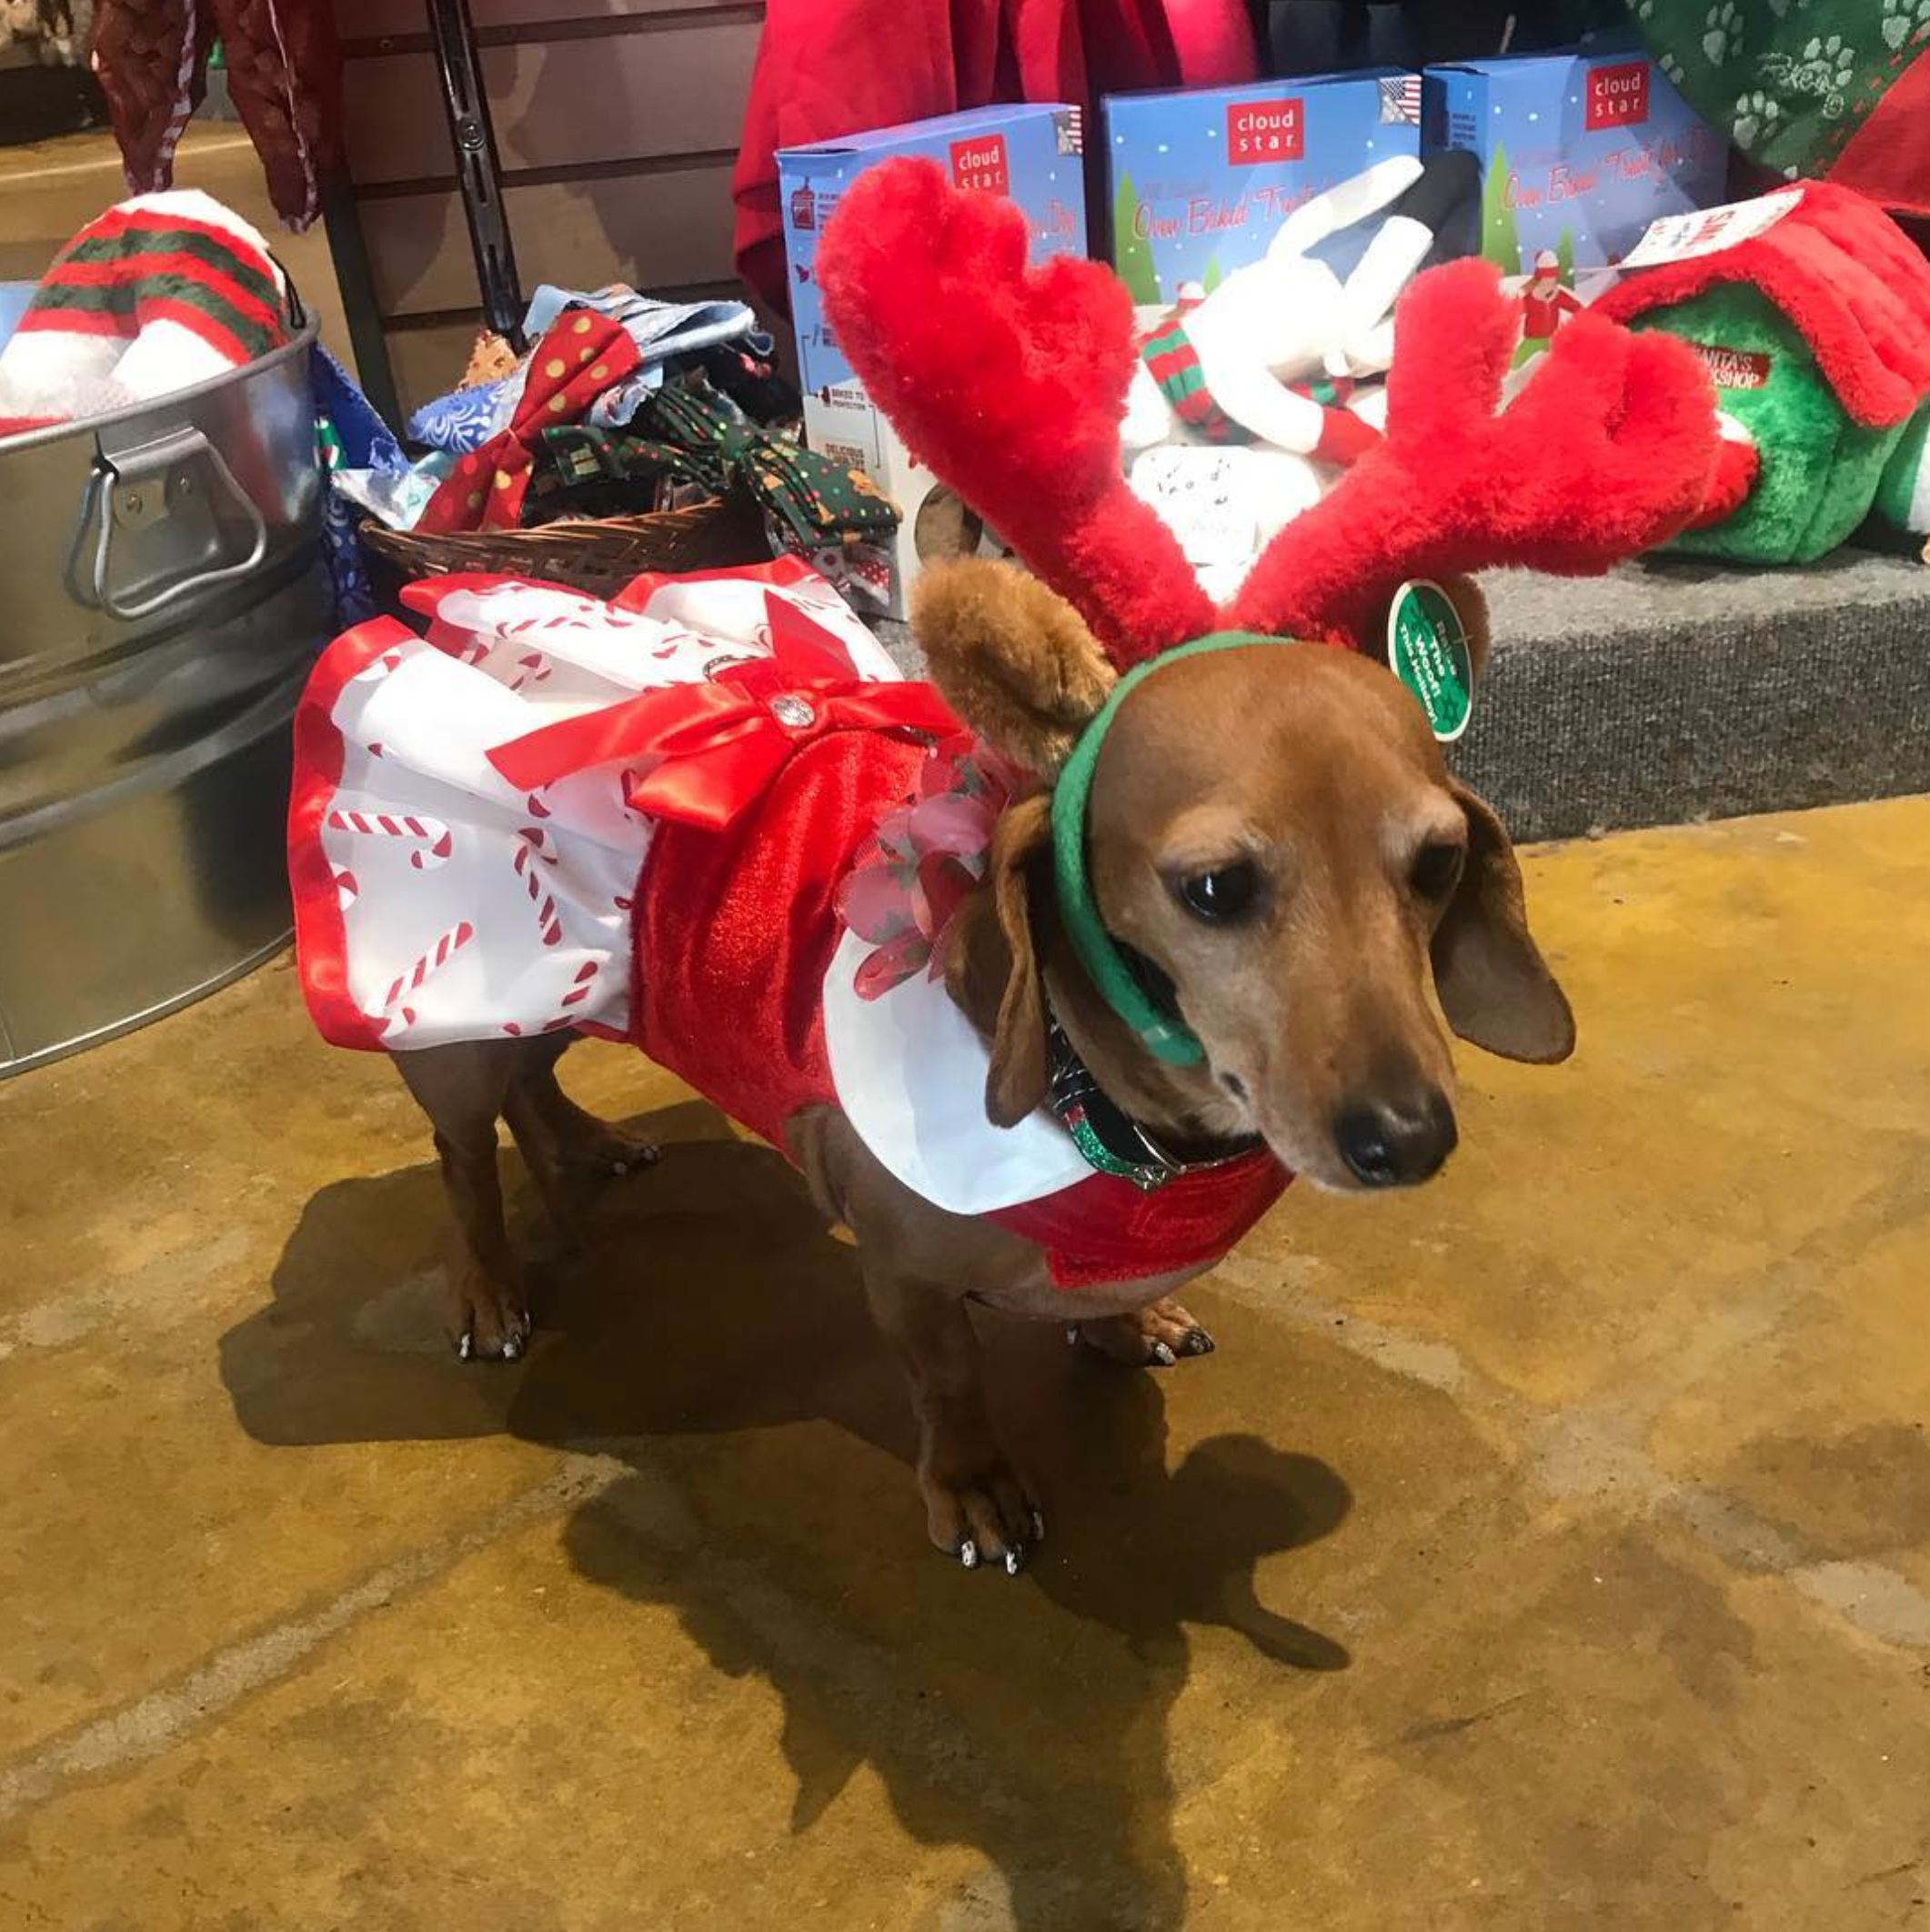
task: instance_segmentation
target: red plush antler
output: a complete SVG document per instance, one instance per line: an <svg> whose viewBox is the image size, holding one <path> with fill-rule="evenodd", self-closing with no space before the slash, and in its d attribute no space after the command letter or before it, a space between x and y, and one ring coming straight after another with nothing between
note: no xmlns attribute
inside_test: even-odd
<svg viewBox="0 0 1930 1932"><path fill-rule="evenodd" d="M1230 609L1234 624L1263 632L1359 642L1371 636L1401 581L1513 564L1564 575L1593 575L1683 529L1704 504L1721 448L1710 382L1692 350L1665 336L1636 336L1585 313L1563 326L1519 396L1496 414L1516 340L1515 311L1491 265L1473 259L1442 266L1417 278L1396 311L1396 352L1388 381L1387 437L1322 501L1284 528L1257 561Z"/></svg>
<svg viewBox="0 0 1930 1932"><path fill-rule="evenodd" d="M831 218L818 261L829 320L852 367L916 457L987 518L1045 582L1080 610L1121 668L1220 627L1362 644L1402 581L1514 563L1569 576L1595 574L1683 529L1704 503L1720 450L1712 387L1691 349L1661 335L1636 336L1585 313L1564 326L1520 395L1497 413L1517 336L1517 311L1487 263L1455 262L1419 277L1398 307L1386 437L1327 498L1276 536L1226 611L1215 612L1171 532L1122 477L1118 428L1137 357L1129 295L1100 265L1061 258L1029 269L1025 217L1004 198L955 190L933 163L898 159L864 173Z"/></svg>
<svg viewBox="0 0 1930 1932"><path fill-rule="evenodd" d="M826 231L818 268L831 330L854 369L915 457L993 526L1041 579L1079 609L1120 667L1212 629L1216 616L1171 530L1130 488L1121 469L1119 426L1136 357L1131 298L1116 277L1098 264L1061 257L1029 270L1025 216L1002 196L955 191L934 164L900 158L868 170L843 198Z"/></svg>

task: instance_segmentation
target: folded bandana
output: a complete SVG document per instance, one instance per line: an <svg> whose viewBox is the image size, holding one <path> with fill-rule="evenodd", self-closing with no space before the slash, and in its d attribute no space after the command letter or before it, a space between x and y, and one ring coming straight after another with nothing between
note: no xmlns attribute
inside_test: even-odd
<svg viewBox="0 0 1930 1932"><path fill-rule="evenodd" d="M748 490L764 511L774 548L809 555L822 549L886 542L900 519L896 508L865 475L780 435L759 429L699 377L668 386L647 401L632 431L609 430L587 422L546 428L540 433L537 475L529 488L533 499L565 505L563 515L609 515L648 508L635 486L652 482L689 486L710 497Z"/></svg>
<svg viewBox="0 0 1930 1932"><path fill-rule="evenodd" d="M611 319L584 310L565 315L548 330L533 352L522 396L510 426L457 462L453 473L431 499L415 528L425 534L518 528L530 482L538 440L544 428L576 421L603 392L635 368L638 353L628 334Z"/></svg>

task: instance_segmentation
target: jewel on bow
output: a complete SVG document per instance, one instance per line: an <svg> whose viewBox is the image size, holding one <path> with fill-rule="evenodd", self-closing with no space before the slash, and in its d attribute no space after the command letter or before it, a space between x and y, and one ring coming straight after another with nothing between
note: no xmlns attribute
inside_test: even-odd
<svg viewBox="0 0 1930 1932"><path fill-rule="evenodd" d="M639 366L639 350L622 327L608 317L588 310L570 310L558 319L533 350L510 426L459 461L426 506L415 528L423 535L518 527L534 463L534 447L543 428L577 420L601 393Z"/></svg>
<svg viewBox="0 0 1930 1932"><path fill-rule="evenodd" d="M878 824L873 840L838 890L837 911L846 927L878 948L859 964L854 984L861 999L874 1000L924 969L934 978L942 968L944 934L964 897L985 877L993 828L1014 790L1026 780L1024 773L967 733L958 733L936 746L921 770L918 793Z"/></svg>
<svg viewBox="0 0 1930 1932"><path fill-rule="evenodd" d="M491 750L488 761L510 784L529 792L588 768L622 760L628 803L648 816L722 830L754 802L802 744L837 730L892 730L946 736L957 730L957 720L930 684L862 680L838 639L781 597L767 593L770 656L730 665L714 681L657 687L622 703L545 727Z"/></svg>

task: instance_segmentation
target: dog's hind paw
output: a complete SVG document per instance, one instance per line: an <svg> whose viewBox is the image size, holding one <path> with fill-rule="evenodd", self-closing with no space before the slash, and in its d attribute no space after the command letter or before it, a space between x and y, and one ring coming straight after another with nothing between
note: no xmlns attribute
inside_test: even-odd
<svg viewBox="0 0 1930 1932"><path fill-rule="evenodd" d="M1067 1337L1126 1365L1171 1368L1182 1358L1212 1353L1216 1344L1211 1333L1178 1302L1163 1298L1124 1314L1079 1323L1069 1327Z"/></svg>
<svg viewBox="0 0 1930 1932"><path fill-rule="evenodd" d="M560 1150L564 1164L576 1172L618 1176L658 1163L661 1153L656 1143L641 1134L607 1122L591 1122L562 1141Z"/></svg>

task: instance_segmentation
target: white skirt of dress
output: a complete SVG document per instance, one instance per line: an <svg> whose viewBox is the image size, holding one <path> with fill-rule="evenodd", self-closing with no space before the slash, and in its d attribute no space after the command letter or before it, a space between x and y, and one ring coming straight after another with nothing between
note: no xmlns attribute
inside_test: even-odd
<svg viewBox="0 0 1930 1932"><path fill-rule="evenodd" d="M620 702L655 686L708 681L722 663L770 654L768 598L784 598L829 634L863 679L891 682L901 673L824 579L793 558L742 570L639 580L615 604L552 585L497 577L447 577L409 586L404 599L430 619L425 639L393 625L359 627L330 646L312 678L299 722L291 850L304 979L322 1031L339 1043L400 1050L573 1027L620 1036L628 1033L631 896L649 846L653 822L626 802L632 775L618 760L574 773L532 794L515 789L489 764L489 751L542 727Z"/></svg>

